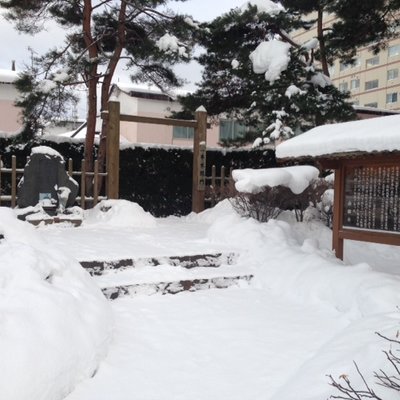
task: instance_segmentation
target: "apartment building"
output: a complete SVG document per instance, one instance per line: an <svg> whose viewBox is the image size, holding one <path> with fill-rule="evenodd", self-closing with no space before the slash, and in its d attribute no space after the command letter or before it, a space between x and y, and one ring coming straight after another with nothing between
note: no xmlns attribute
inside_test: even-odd
<svg viewBox="0 0 400 400"><path fill-rule="evenodd" d="M395 111L400 109L400 35L399 38L390 41L387 48L375 56L368 47L359 48L355 61L351 64L346 64L336 60L330 68L330 77L333 83L342 91L349 91L355 106L361 106L369 108L375 108ZM299 43L303 43L317 36L316 23L310 30L297 32L294 36L295 40ZM325 18L324 27L329 27L336 18L330 15Z"/></svg>

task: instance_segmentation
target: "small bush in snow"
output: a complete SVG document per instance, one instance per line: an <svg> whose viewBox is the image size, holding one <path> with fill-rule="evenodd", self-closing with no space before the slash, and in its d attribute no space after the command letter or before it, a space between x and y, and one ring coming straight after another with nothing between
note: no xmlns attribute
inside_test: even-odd
<svg viewBox="0 0 400 400"><path fill-rule="evenodd" d="M285 208L285 204L288 199L288 193L290 189L280 186L275 187L266 187L262 192L254 194L255 193L238 193L230 199L230 201L233 207L241 216L253 218L261 222L266 222L277 217Z"/></svg>
<svg viewBox="0 0 400 400"><path fill-rule="evenodd" d="M332 207L332 203L328 208L328 195L324 201L323 199L326 191L329 190L330 185L325 179L315 179L301 194L294 194L289 188L282 186L270 187L266 186L262 192L256 194L250 193L236 193L231 200L234 209L241 215L247 217L251 217L263 222L276 218L282 211L287 210L293 211L298 222L302 222L305 218L306 212L309 217L316 218L326 221L329 213L329 221L331 221Z"/></svg>

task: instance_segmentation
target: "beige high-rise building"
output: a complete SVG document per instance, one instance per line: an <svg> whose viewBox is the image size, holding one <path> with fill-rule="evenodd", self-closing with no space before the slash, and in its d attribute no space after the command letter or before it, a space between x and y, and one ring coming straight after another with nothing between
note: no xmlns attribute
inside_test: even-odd
<svg viewBox="0 0 400 400"><path fill-rule="evenodd" d="M389 41L387 49L383 50L375 56L371 51L369 47L363 47L359 49L354 63L350 65L342 63L336 59L330 70L330 77L333 83L341 90L350 92L354 105L390 110L400 110L400 35L399 38ZM293 37L299 43L303 43L317 36L316 23L310 30L297 32ZM325 29L335 20L334 16L326 16L324 24Z"/></svg>

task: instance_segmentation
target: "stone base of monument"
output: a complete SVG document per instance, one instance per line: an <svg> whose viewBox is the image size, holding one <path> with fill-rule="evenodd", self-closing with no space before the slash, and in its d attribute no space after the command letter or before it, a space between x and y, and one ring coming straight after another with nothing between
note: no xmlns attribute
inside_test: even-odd
<svg viewBox="0 0 400 400"><path fill-rule="evenodd" d="M26 213L20 213L18 216L19 219L26 221L36 226L42 224L46 225L60 223L69 223L75 226L80 226L83 220L82 215L75 213L68 212L60 214L54 213L54 215L49 214L44 209L39 211L29 211Z"/></svg>
<svg viewBox="0 0 400 400"><path fill-rule="evenodd" d="M77 227L81 225L82 221L82 219L77 217L71 218L67 218L60 216L49 217L47 219L46 217L42 218L26 219L26 221L36 226L40 225L42 223L45 225L60 223L69 223Z"/></svg>

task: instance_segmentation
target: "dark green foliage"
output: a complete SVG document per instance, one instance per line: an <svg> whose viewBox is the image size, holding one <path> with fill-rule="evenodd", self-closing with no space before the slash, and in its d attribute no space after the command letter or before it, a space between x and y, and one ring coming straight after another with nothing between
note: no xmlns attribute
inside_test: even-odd
<svg viewBox="0 0 400 400"><path fill-rule="evenodd" d="M176 148L166 149L154 147L146 148L138 146L121 150L120 155L120 198L137 202L147 211L158 217L162 217L170 215L184 215L190 213L191 209L192 174L192 164L193 154L190 149L182 149ZM74 170L80 170L81 161L83 157L84 148L83 144L58 143L43 141L36 139L27 144L18 144L14 141L7 139L0 139L0 153L5 166L10 167L12 154L17 156L17 168L23 168L32 147L40 145L49 146L61 153L65 160L72 157L74 165ZM211 165L216 165L218 172L223 164L228 172L230 168L259 168L276 166L274 151L246 150L223 151L210 149L207 153L207 175L211 176ZM10 193L10 175L4 174L2 178L2 188L5 192Z"/></svg>
<svg viewBox="0 0 400 400"><path fill-rule="evenodd" d="M367 46L372 45L373 50L377 52L381 49L387 46L388 39L399 37L398 29L400 24L399 9L400 11L400 0L353 0L351 1L334 1L330 6L337 16L338 20L333 26L333 34L329 34L329 39L332 43L332 47L337 49L336 54L343 59L350 59L354 54L354 47Z"/></svg>
<svg viewBox="0 0 400 400"><path fill-rule="evenodd" d="M69 116L77 100L72 92L78 88L87 90L88 101L87 126L86 157L90 159L95 131L95 119L98 114L96 97L100 97L101 111L107 110L109 93L114 72L121 58L124 58L126 67L132 72L132 81L150 82L164 89L173 86L179 86L182 82L175 74L172 68L173 63L189 61L190 48L197 33L196 29L184 22L184 17L159 7L169 3L165 0L145 0L132 2L107 0L101 2L77 0L73 1L54 0L50 1L40 0L31 1L21 0L0 0L0 7L6 10L5 17L15 24L17 30L34 34L43 29L48 20L54 21L65 30L66 40L61 46L33 59L32 65L26 68L17 85L24 97L17 105L23 108L24 122L28 128L27 132L39 132L45 123ZM157 44L158 40L167 32L176 37L182 48L187 47L188 57L175 51L160 50ZM100 161L104 163L104 151L102 147ZM52 83L52 90L46 90L50 87L42 83Z"/></svg>
<svg viewBox="0 0 400 400"><path fill-rule="evenodd" d="M129 200L134 201L141 205L146 211L150 211L154 215L160 217L171 215L184 215L190 213L191 209L192 173L192 162L193 154L191 150L185 149L171 149L135 147L121 151L120 190L120 197ZM207 150L207 176L211 176L211 167L215 164L218 172L222 165L228 168L259 168L276 166L274 151L248 150L223 152L219 150Z"/></svg>
<svg viewBox="0 0 400 400"><path fill-rule="evenodd" d="M300 19L307 13L322 11L333 16L334 14L337 19L334 24L330 28L323 31L323 36L326 43L327 60L330 62L337 56L344 61L350 61L356 54L357 47L366 46L372 46L372 49L376 52L385 47L390 39L398 37L400 0L328 0L281 0L282 4L291 12L297 14ZM318 52L315 57L321 57Z"/></svg>
<svg viewBox="0 0 400 400"><path fill-rule="evenodd" d="M216 19L208 25L209 31L201 37L201 43L207 51L197 59L204 68L202 80L196 92L180 99L184 109L181 113L175 113L176 117L189 117L199 105L204 105L211 116L221 115L241 121L254 133L248 137L248 141L262 135L268 136L266 129L278 119L282 123L281 136L289 137L287 127L297 132L306 130L317 125L337 121L343 121L355 118L355 114L348 100L348 94L343 94L328 81L321 82L321 75L312 62L312 52L294 44L286 33L304 26L304 23L298 13L282 12L274 16L257 13L255 7L243 12L235 10ZM292 44L288 68L281 73L280 78L271 83L265 79L264 74L255 74L249 56L262 41L270 41L277 37ZM293 84L302 91L291 96L286 96L286 91ZM233 59L238 63L237 69L232 66Z"/></svg>

